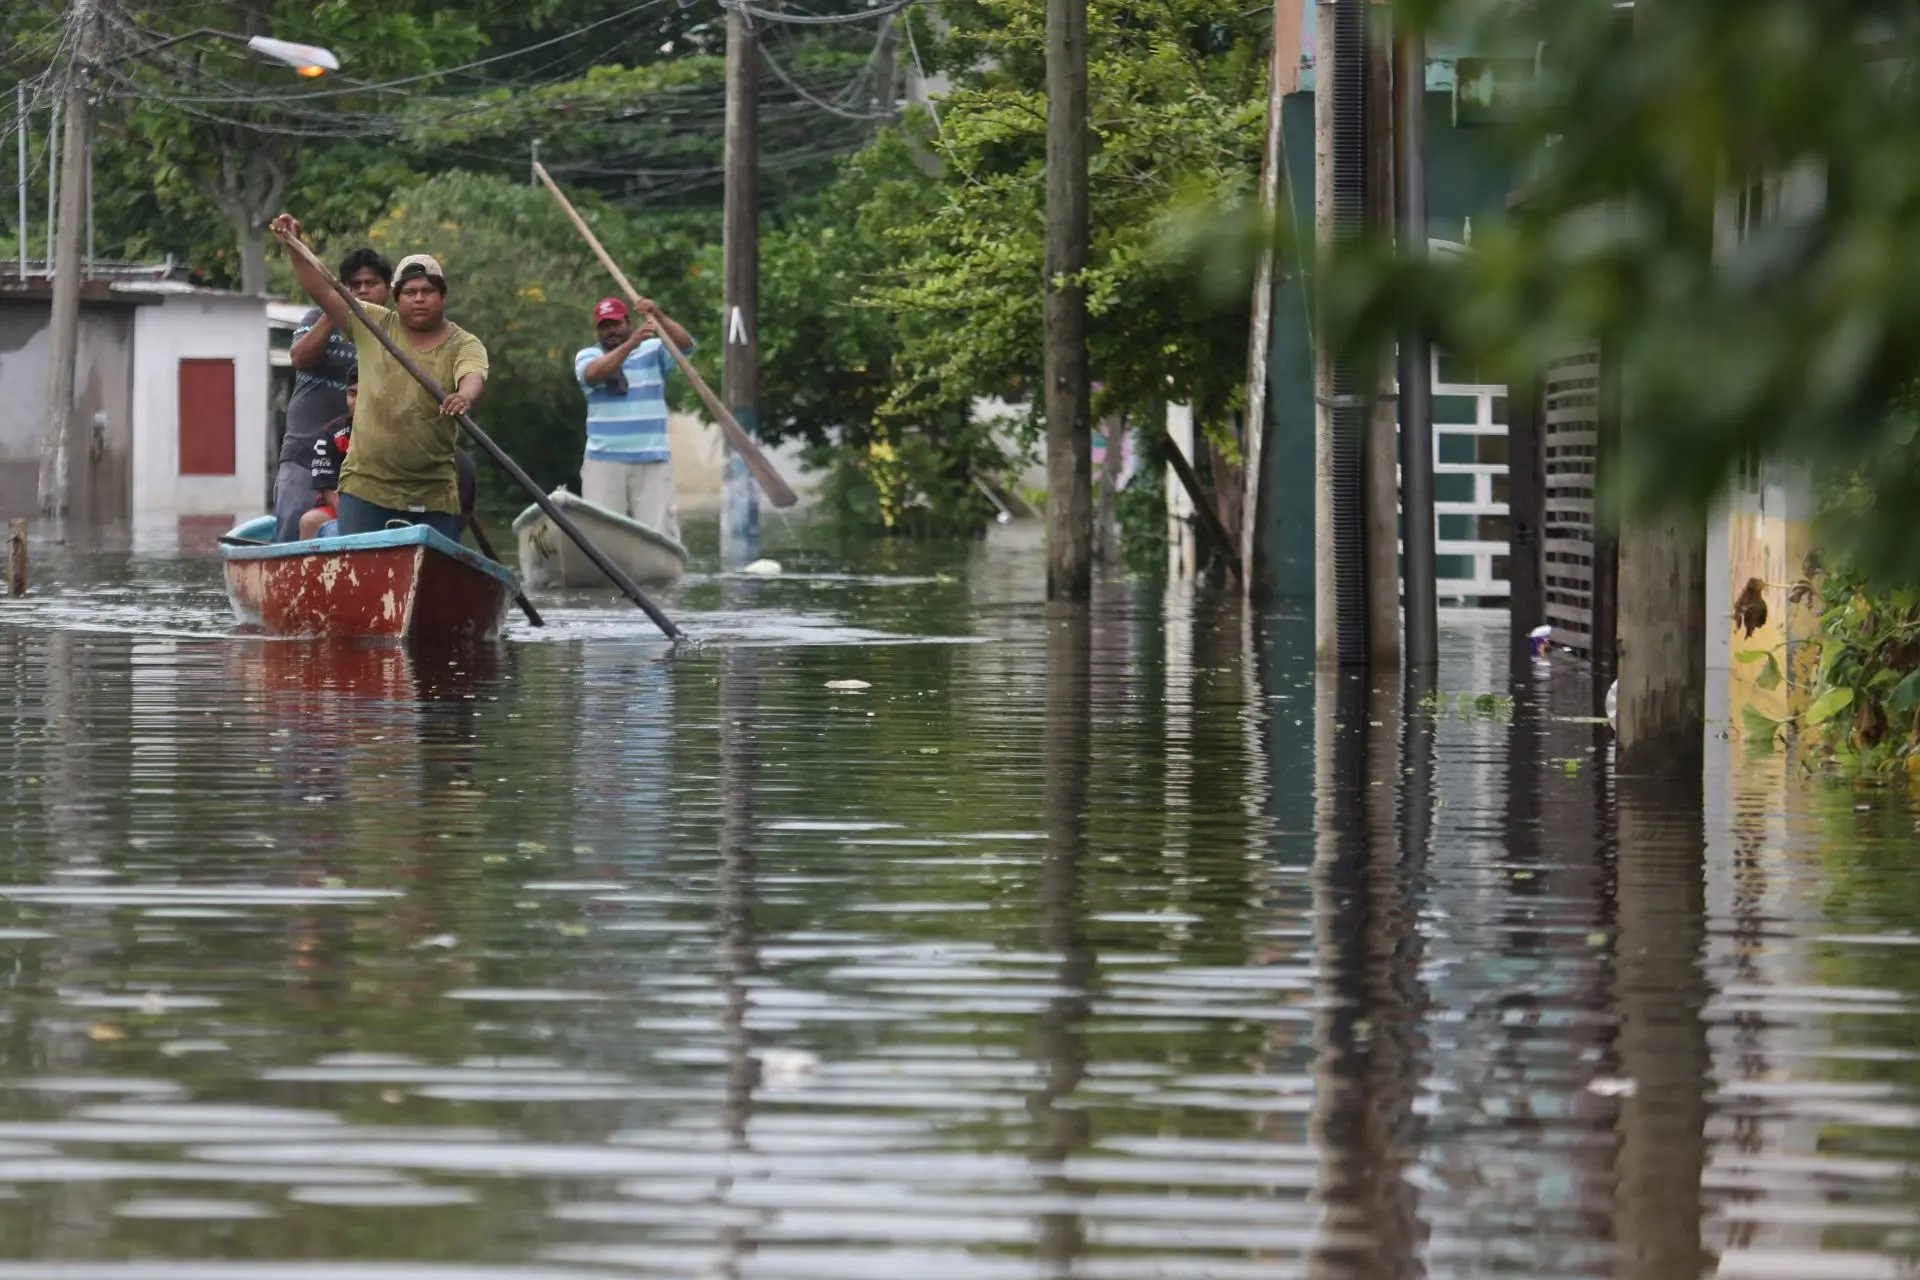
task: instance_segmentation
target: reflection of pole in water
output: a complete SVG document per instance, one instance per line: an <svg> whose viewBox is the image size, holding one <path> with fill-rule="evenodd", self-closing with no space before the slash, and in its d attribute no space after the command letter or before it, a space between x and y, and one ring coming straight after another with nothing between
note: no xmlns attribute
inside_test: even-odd
<svg viewBox="0 0 1920 1280"><path fill-rule="evenodd" d="M1321 1154L1315 1198L1328 1208L1324 1236L1308 1252L1309 1275L1389 1277L1417 1274L1421 1229L1403 1165L1419 1147L1415 1100L1421 1063L1418 1022L1424 1001L1417 976L1417 904L1410 898L1425 859L1430 828L1432 773L1432 719L1409 714L1404 744L1398 739L1394 694L1381 693L1370 711L1368 689L1358 676L1323 673L1316 689L1316 854L1313 878L1321 1012L1316 1015L1315 1100L1308 1133Z"/></svg>
<svg viewBox="0 0 1920 1280"><path fill-rule="evenodd" d="M1327 1208L1322 1229L1331 1234L1309 1247L1309 1275L1344 1276L1357 1261L1355 1248L1372 1226L1363 1200L1367 1180L1361 1131L1364 1073L1357 1044L1365 1014L1364 957L1367 882L1363 799L1367 720L1366 689L1359 679L1327 669L1317 673L1314 702L1315 752L1314 830L1318 833L1312 872L1316 984L1314 1103L1308 1122L1308 1136L1320 1154L1314 1199Z"/></svg>
<svg viewBox="0 0 1920 1280"><path fill-rule="evenodd" d="M743 1153L749 1149L748 1133L758 1069L747 1019L750 1008L748 984L759 968L755 923L754 790L757 780L757 740L754 726L759 710L757 656L750 647L730 650L722 656L719 685L719 797L722 808L717 885L722 997L721 1018L727 1061L722 1118L731 1151ZM742 1255L749 1248L742 1228L732 1225L721 1228L727 1276L738 1275ZM724 1202L734 1180L728 1175L716 1186L716 1199Z"/></svg>
<svg viewBox="0 0 1920 1280"><path fill-rule="evenodd" d="M1706 938L1701 783L1697 776L1684 782L1622 777L1618 782L1616 866L1617 932L1614 961L1618 1061L1622 1075L1634 1085L1619 1107L1615 1206L1616 1274L1623 1276L1698 1276L1709 1261L1702 1247L1701 1191L1709 1059L1704 1014L1709 988L1699 960Z"/></svg>
<svg viewBox="0 0 1920 1280"><path fill-rule="evenodd" d="M1080 873L1086 849L1091 761L1090 620L1086 609L1056 605L1048 610L1043 758L1047 764L1043 800L1047 842L1041 872L1043 946L1057 958L1059 995L1048 1001L1040 1017L1037 1049L1043 1060L1046 1081L1031 1104L1044 1130L1035 1158L1051 1171L1059 1166L1088 1141L1087 1113L1066 1103L1080 1086L1087 1061L1082 1028L1089 1014L1095 957L1081 924ZM1077 1213L1048 1212L1040 1220L1040 1252L1057 1274L1065 1275L1084 1251L1084 1227ZM1068 1178L1049 1171L1040 1182L1052 1198L1063 1199L1073 1194Z"/></svg>

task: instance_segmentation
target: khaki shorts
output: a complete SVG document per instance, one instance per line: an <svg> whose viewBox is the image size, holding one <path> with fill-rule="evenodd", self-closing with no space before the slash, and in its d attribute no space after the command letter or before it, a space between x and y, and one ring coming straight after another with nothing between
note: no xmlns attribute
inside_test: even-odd
<svg viewBox="0 0 1920 1280"><path fill-rule="evenodd" d="M629 518L676 541L680 541L676 481L671 460L642 463L611 462L589 459L583 462L581 475L583 499Z"/></svg>

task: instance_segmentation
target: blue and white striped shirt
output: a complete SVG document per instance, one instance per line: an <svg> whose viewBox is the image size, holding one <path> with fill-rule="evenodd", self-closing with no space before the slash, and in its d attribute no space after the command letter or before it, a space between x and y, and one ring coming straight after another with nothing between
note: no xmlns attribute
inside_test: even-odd
<svg viewBox="0 0 1920 1280"><path fill-rule="evenodd" d="M659 338L648 338L627 356L623 368L628 387L624 394L613 392L604 385L588 385L584 377L588 366L607 353L598 345L580 349L575 358L575 377L587 395L587 459L620 462L657 462L669 460L668 411L664 390L665 378L674 361Z"/></svg>

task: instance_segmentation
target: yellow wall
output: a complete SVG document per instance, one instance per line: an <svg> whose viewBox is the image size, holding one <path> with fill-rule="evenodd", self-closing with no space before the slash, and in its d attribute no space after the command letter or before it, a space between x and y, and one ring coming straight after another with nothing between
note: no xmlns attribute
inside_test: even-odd
<svg viewBox="0 0 1920 1280"><path fill-rule="evenodd" d="M1812 540L1810 524L1738 509L1727 514L1731 593L1726 601L1715 602L1711 615L1730 630L1732 654L1748 650L1772 650L1787 678L1772 690L1761 690L1755 683L1765 667L1761 662L1730 662L1732 728L1738 734L1742 727L1741 709L1747 705L1777 720L1805 710L1818 662L1817 631L1820 605L1817 599L1789 603L1790 585L1804 577ZM1765 623L1749 635L1734 611L1741 594L1752 579L1759 579L1767 616Z"/></svg>

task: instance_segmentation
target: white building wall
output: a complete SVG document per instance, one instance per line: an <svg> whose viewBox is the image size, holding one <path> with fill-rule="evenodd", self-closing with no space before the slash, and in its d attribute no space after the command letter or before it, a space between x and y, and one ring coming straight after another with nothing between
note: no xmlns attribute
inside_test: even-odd
<svg viewBox="0 0 1920 1280"><path fill-rule="evenodd" d="M133 393L133 521L137 531L187 516L249 516L264 510L268 474L270 353L263 298L203 293L181 293L139 310L135 322ZM179 474L179 363L184 359L232 359L235 373L235 468L231 476L183 476Z"/></svg>

